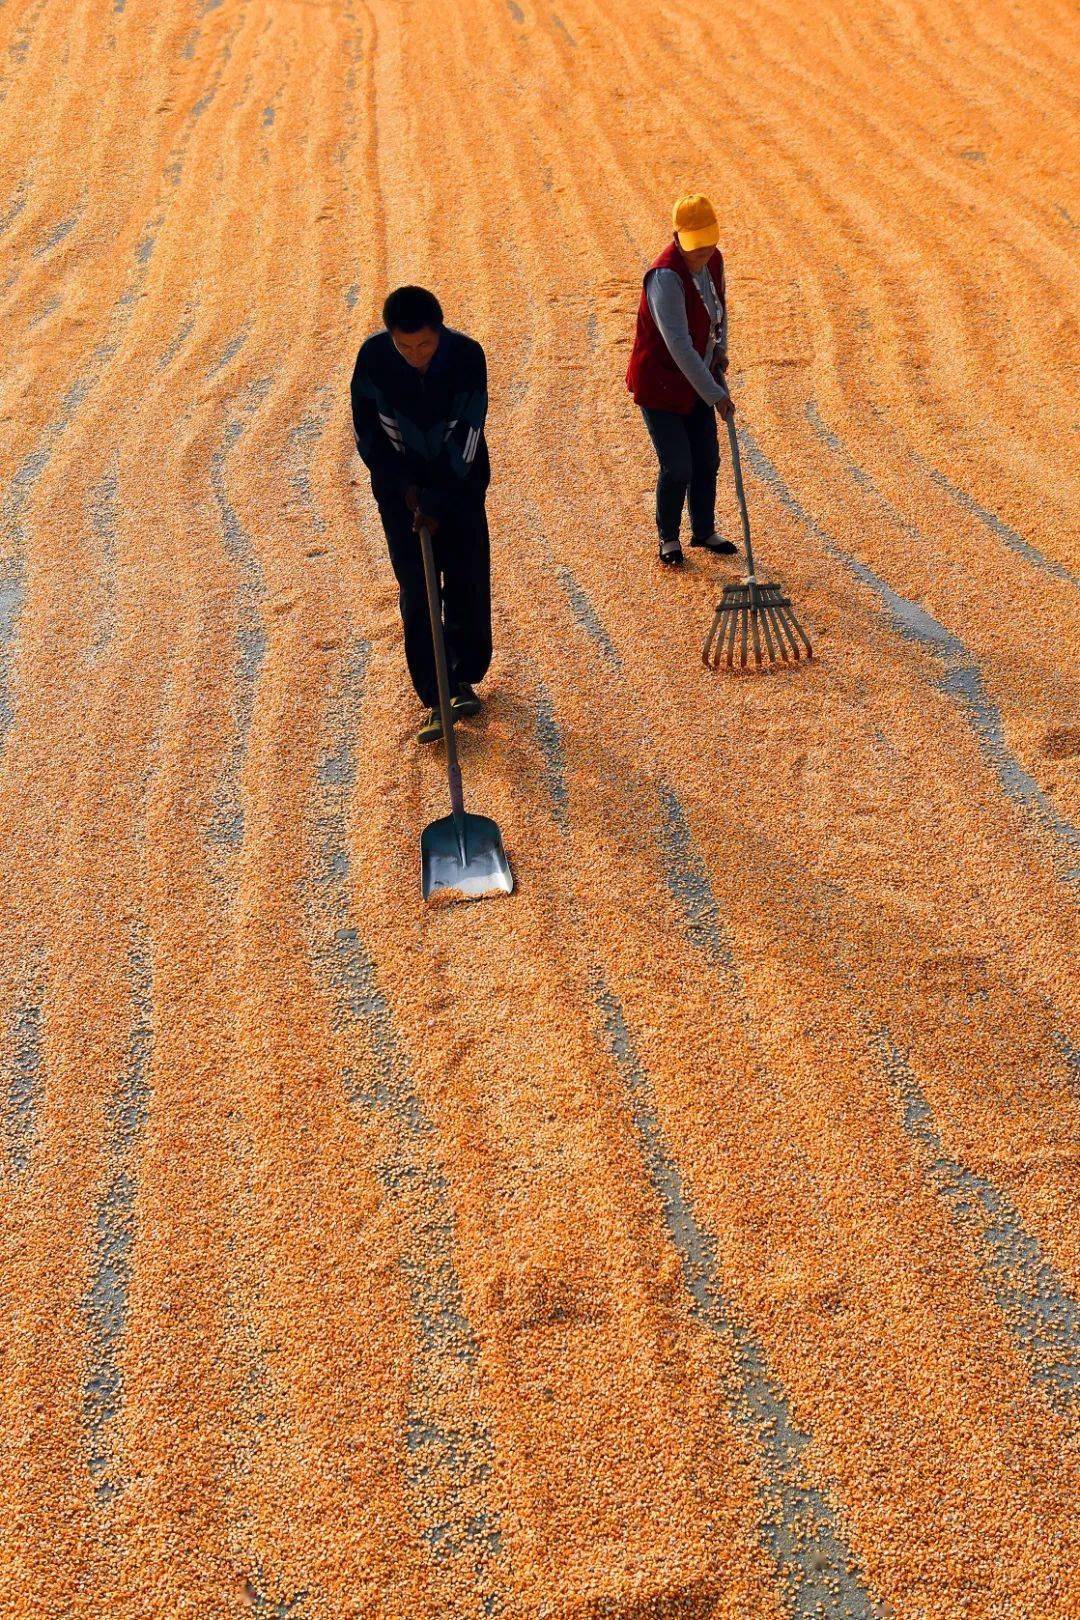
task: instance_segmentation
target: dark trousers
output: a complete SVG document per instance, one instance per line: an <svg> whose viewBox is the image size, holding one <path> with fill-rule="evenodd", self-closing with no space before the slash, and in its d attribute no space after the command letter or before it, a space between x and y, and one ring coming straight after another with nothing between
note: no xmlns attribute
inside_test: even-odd
<svg viewBox="0 0 1080 1620"><path fill-rule="evenodd" d="M489 532L483 502L470 504L445 515L433 537L433 550L442 593L444 632L451 688L462 681L473 685L486 675L492 656ZM406 659L412 683L423 705L434 708L438 703L438 689L420 538L412 529L412 515L400 498L378 501L391 561L398 584Z"/></svg>
<svg viewBox="0 0 1080 1620"><path fill-rule="evenodd" d="M703 539L710 537L715 530L715 503L719 456L715 409L699 399L688 415L663 410L643 409L643 415L659 461L656 503L656 521L660 540L678 540L684 503L688 502L693 537Z"/></svg>

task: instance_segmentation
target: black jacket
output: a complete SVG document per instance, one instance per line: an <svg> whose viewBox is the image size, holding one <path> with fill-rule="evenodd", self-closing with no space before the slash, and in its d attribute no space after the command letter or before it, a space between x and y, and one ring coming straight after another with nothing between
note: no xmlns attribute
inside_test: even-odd
<svg viewBox="0 0 1080 1620"><path fill-rule="evenodd" d="M409 365L396 349L388 331L370 337L359 350L351 385L352 416L358 452L368 468L376 501L400 500L410 484L419 487L421 509L436 518L462 502L482 503L491 476L484 430L487 405L486 358L479 342L444 326L437 349L426 374Z"/></svg>

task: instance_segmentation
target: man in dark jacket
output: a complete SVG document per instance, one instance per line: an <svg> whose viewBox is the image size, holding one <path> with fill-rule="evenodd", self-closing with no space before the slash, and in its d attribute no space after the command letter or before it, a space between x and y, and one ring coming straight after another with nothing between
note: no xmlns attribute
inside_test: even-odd
<svg viewBox="0 0 1080 1620"><path fill-rule="evenodd" d="M480 343L444 325L439 300L423 288L407 286L389 294L383 312L385 330L369 338L359 351L351 383L351 403L357 450L368 468L398 585L407 664L415 690L431 714L417 735L423 743L442 736L435 663L418 529L428 526L442 587L444 626L454 719L478 712L482 703L473 688L488 671L492 655L489 535L484 504L491 474L484 432L487 403L486 359Z"/></svg>

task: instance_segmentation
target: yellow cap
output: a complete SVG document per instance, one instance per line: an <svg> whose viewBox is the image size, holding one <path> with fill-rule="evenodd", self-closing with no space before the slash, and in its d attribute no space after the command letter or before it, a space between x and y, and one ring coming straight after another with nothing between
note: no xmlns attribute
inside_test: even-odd
<svg viewBox="0 0 1080 1620"><path fill-rule="evenodd" d="M673 210L673 224L680 247L687 251L693 251L706 246L713 247L719 243L719 227L714 209L708 198L701 194L689 194L679 199Z"/></svg>

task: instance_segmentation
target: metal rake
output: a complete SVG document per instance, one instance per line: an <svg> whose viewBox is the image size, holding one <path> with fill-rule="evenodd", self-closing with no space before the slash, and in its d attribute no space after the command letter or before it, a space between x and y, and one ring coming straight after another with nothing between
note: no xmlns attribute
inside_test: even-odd
<svg viewBox="0 0 1080 1620"><path fill-rule="evenodd" d="M706 667L718 668L722 662L730 669L735 666L737 648L739 668L746 669L751 651L757 668L763 667L763 643L768 663L797 662L813 659L813 649L796 616L791 603L778 582L761 583L756 578L737 436L733 416L728 416L727 425L736 489L740 507L748 576L740 583L725 585L704 644L702 657Z"/></svg>

